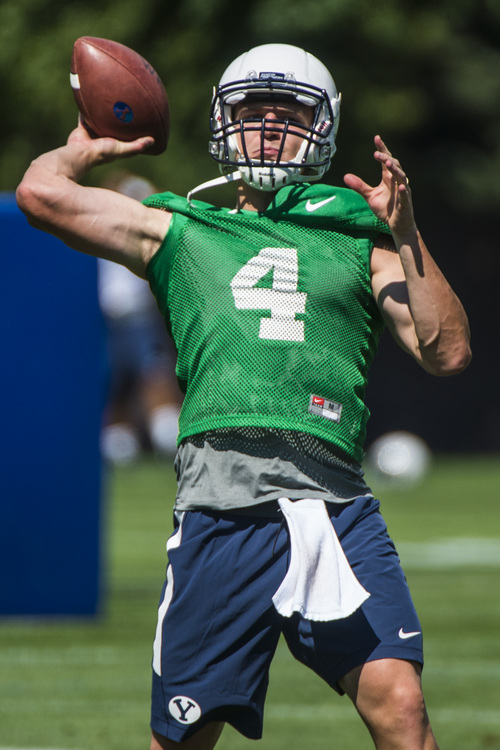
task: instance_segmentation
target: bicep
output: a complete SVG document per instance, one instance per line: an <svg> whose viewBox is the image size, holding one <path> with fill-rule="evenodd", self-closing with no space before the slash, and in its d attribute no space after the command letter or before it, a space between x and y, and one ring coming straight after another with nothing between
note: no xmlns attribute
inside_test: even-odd
<svg viewBox="0 0 500 750"><path fill-rule="evenodd" d="M145 206L136 200L110 190L77 186L77 190L73 196L73 205L68 205L65 210L66 221L62 220L59 229L59 236L69 245L75 249L88 254L114 261L126 266L137 275L143 276L148 262L159 247L167 232L171 217L170 213Z"/></svg>

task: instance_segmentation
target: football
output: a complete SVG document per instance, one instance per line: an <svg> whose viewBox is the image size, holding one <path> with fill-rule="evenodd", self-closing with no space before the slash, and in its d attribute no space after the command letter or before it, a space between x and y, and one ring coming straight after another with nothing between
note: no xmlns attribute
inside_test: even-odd
<svg viewBox="0 0 500 750"><path fill-rule="evenodd" d="M74 44L71 65L70 80L75 100L85 125L93 137L111 137L124 141L131 141L144 136L153 136L156 142L143 153L157 156L166 150L170 129L170 117L168 100L165 88L159 76L150 64L139 54L125 45L106 39L86 36L78 38Z"/></svg>

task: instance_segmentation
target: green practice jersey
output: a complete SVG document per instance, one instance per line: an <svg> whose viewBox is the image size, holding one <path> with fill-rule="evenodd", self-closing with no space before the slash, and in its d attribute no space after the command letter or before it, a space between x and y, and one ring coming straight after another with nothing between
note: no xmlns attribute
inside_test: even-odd
<svg viewBox="0 0 500 750"><path fill-rule="evenodd" d="M148 265L148 279L178 352L177 375L185 396L179 422L179 439L218 428L251 426L308 433L329 442L357 461L361 461L368 413L364 399L368 371L384 325L370 288L370 255L376 235L387 230L354 191L322 185L294 185L280 190L267 210L262 213L230 210L164 193L148 198L145 204L173 211L173 220L163 244Z"/></svg>

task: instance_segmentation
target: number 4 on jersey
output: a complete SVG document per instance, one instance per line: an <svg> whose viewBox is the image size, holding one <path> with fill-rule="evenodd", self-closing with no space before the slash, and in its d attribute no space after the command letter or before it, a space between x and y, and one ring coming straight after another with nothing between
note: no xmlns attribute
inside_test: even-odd
<svg viewBox="0 0 500 750"><path fill-rule="evenodd" d="M304 341L304 322L295 319L296 314L305 312L307 293L297 292L298 276L298 267L297 250L290 248L264 248L246 263L230 282L237 310L270 310L271 317L262 317L260 323L259 337L263 339L290 341ZM273 279L272 288L255 287L257 283L273 269Z"/></svg>

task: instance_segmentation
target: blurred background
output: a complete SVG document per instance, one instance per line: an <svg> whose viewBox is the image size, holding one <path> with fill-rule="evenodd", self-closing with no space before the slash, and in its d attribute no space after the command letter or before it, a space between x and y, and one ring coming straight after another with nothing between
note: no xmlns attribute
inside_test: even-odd
<svg viewBox="0 0 500 750"><path fill-rule="evenodd" d="M0 387L4 441L0 467L0 748L135 748L147 746L150 654L175 490L170 433L180 396L166 374L175 357L166 340L155 339L155 367L147 389L131 399L137 429L131 442L123 432L103 445L103 427L123 422L124 403L116 401L109 344L110 328L98 264L28 226L17 210L12 195L31 159L64 143L78 116L68 77L73 44L79 36L103 36L133 47L154 66L166 85L173 121L168 151L159 157L136 157L125 164L127 174L117 174L115 165L94 170L87 182L123 190L122 177L185 195L190 188L219 174L208 154L208 119L212 90L226 66L242 51L260 43L279 42L301 45L329 67L343 97L336 155L326 181L341 186L344 173L353 172L375 185L380 172L372 157L374 135L380 133L410 176L418 225L432 253L466 307L472 330L473 362L461 376L441 380L426 374L385 335L370 375L367 403L371 411L367 447L394 431L418 436L433 460L410 485L373 474L374 488L383 490L383 510L403 560L427 638L427 692L443 745L458 750L500 749L500 651L498 646L500 550L498 514L500 394L495 384L500 363L498 312L500 169L500 4L495 0L256 0L249 4L225 0L15 0L0 0L0 249L2 260L0 279ZM303 742L312 750L328 747L334 733L342 750L372 747L345 702L332 711L330 692L299 670L280 646L271 689L266 746L275 750ZM221 748L247 748L245 739L224 733ZM149 419L154 410L162 426L159 442Z"/></svg>

